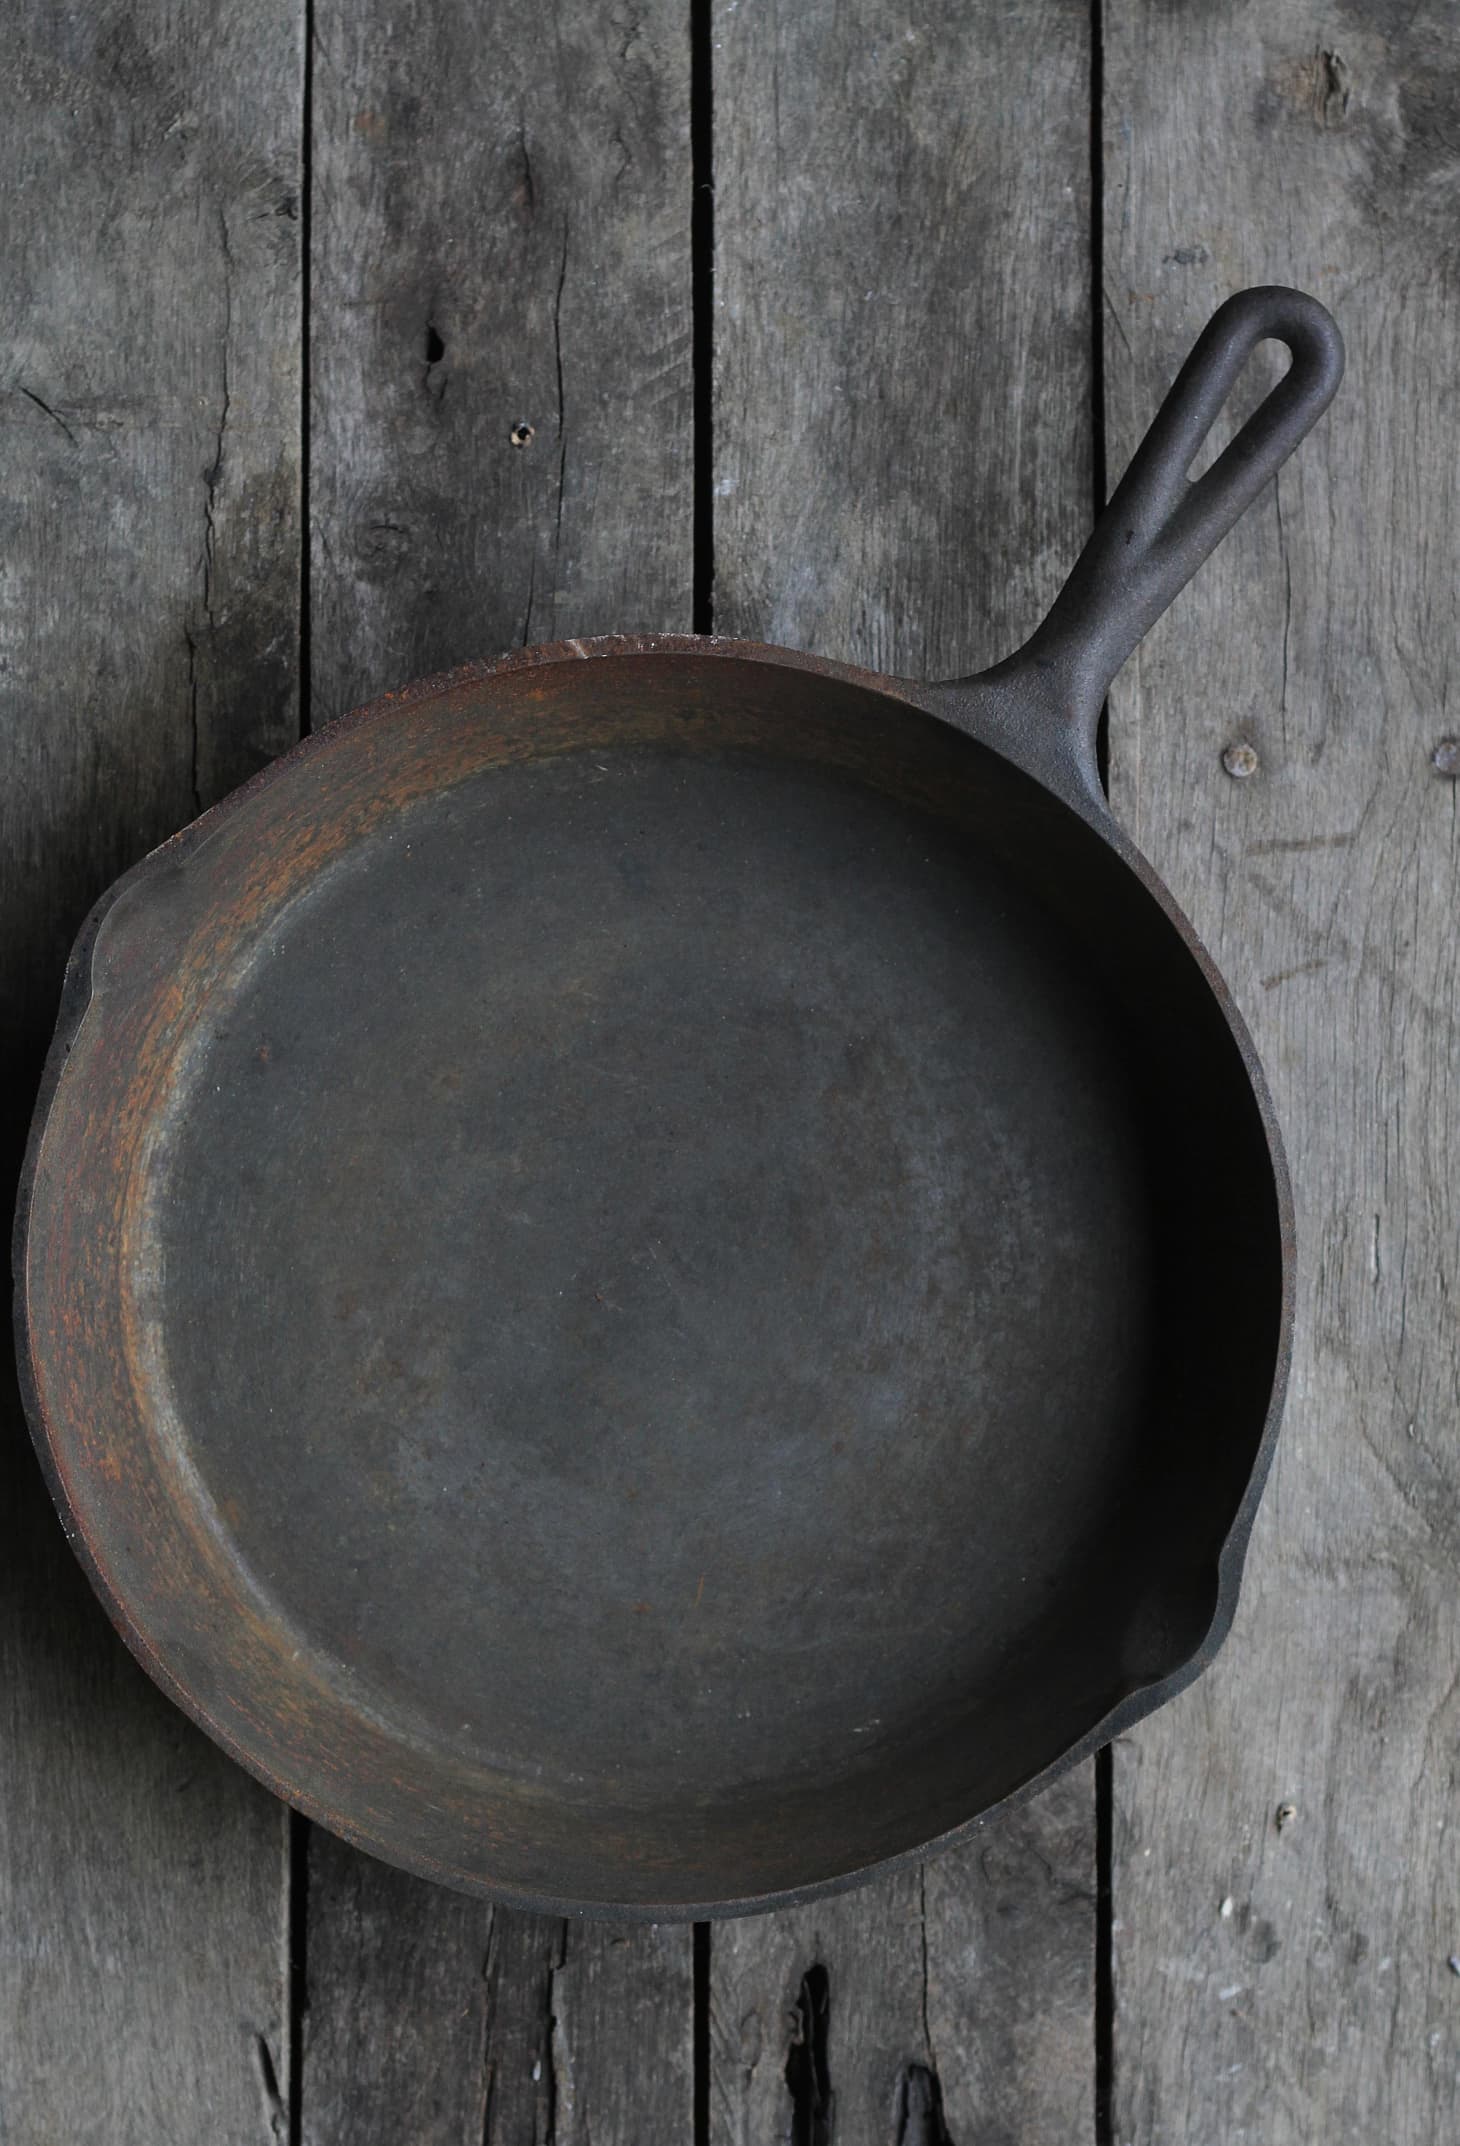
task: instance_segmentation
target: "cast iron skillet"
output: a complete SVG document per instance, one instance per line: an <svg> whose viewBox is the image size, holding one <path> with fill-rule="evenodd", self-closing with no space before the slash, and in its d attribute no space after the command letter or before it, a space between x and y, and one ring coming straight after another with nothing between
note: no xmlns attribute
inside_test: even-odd
<svg viewBox="0 0 1460 2146"><path fill-rule="evenodd" d="M1289 1355L1291 1203L1269 1100L1245 1029L1187 922L1108 812L1095 769L1095 721L1116 667L1325 408L1342 372L1338 331L1314 300L1269 288L1233 298L1205 331L1048 619L1021 652L979 679L923 686L763 646L664 635L561 644L412 686L319 734L142 863L98 907L76 948L32 1143L18 1237L21 1339L34 1431L69 1533L126 1640L173 1698L262 1779L327 1825L410 1869L534 1906L663 1918L740 1911L811 1894L957 1833L1164 1701L1208 1662L1229 1624ZM1254 344L1272 336L1290 347L1291 368L1204 476L1185 475Z"/></svg>

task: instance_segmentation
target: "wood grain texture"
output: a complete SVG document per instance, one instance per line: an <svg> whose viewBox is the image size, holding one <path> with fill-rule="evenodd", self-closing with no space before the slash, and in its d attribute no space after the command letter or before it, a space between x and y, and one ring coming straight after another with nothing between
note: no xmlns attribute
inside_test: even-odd
<svg viewBox="0 0 1460 2146"><path fill-rule="evenodd" d="M686 1932L679 1928L622 1928L607 1924L561 1921L498 1908L492 1911L486 1967L487 1997L483 2066L486 2088L483 2125L468 2135L472 2146L515 2146L524 2139L552 2146L613 2146L617 2142L690 2140L693 2134L693 2011L685 1984Z"/></svg>
<svg viewBox="0 0 1460 2146"><path fill-rule="evenodd" d="M1050 1787L1035 1801L992 1822L968 1851L928 1861L923 1876L928 1952L926 2007L929 2041L951 2138L961 2146L1042 2146L1091 2138L1095 2111L1095 2035L1092 2015L1095 1950L1096 1871L1092 1837L1093 1764L1084 1765Z"/></svg>
<svg viewBox="0 0 1460 2146"><path fill-rule="evenodd" d="M562 1957L551 1982L552 2146L608 2146L608 2142L689 2140L693 2134L693 2016L686 1977L691 1932L683 1926L626 1929L598 1923L566 1924ZM506 2146L509 2133L496 2132Z"/></svg>
<svg viewBox="0 0 1460 2146"><path fill-rule="evenodd" d="M938 6L751 8L720 2L714 15L715 163L714 625L924 677L969 671L1009 651L1038 620L1090 526L1089 9L1070 5L961 10ZM712 1929L711 2139L723 2146L789 2137L820 2141L805 2055L808 1972L826 1971L825 2070L838 2146L935 2146L944 2138L1056 2146L1090 2134L1094 2111L1094 1796L1089 1768L955 1855L795 1914Z"/></svg>
<svg viewBox="0 0 1460 2146"><path fill-rule="evenodd" d="M910 2072L932 2077L935 2059L924 2009L925 1928L920 1871L914 1868L855 1893L769 1916L715 1925L711 1930L710 2137L713 2146L760 2146L764 2140L797 2140L813 2145L884 2146L899 2138Z"/></svg>
<svg viewBox="0 0 1460 2146"><path fill-rule="evenodd" d="M1 72L6 211L5 335L0 363L0 422L6 481L0 492L0 653L8 777L0 796L6 1025L30 1057L45 1044L72 935L91 902L127 864L290 743L297 733L301 18L293 0L268 0L228 13L203 0L181 12L156 6L65 14L38 1L11 11Z"/></svg>
<svg viewBox="0 0 1460 2146"><path fill-rule="evenodd" d="M301 2080L302 2146L316 2146L361 2136L366 2112L378 2112L387 2129L369 2134L409 2140L413 2146L482 2146L488 2088L485 2056L491 1909L486 1903L426 1887L406 1874L374 1862L317 1828L310 1828L307 1963ZM423 1894L430 1910L429 1942L417 1942ZM353 2001L367 1991L372 2002Z"/></svg>
<svg viewBox="0 0 1460 2146"><path fill-rule="evenodd" d="M1419 2146L1458 2135L1460 1918L1455 1819L1460 1707L1460 1448L1460 1326L1457 1322L1460 792L1432 763L1437 741L1460 730L1453 541L1460 514L1455 354L1460 336L1460 29L1450 8L1223 4L1195 10L1122 0L1106 7L1107 355L1114 474L1211 305L1249 281L1293 281L1326 298L1349 340L1349 377L1329 417L1150 641L1112 696L1113 798L1225 967L1270 1072L1296 1178L1300 1250L1297 1351L1287 1415L1233 1640L1211 1675L1116 1751L1115 2139L1294 2146L1327 2137ZM1234 782L1219 756L1237 738L1256 747L1258 773Z"/></svg>
<svg viewBox="0 0 1460 2146"><path fill-rule="evenodd" d="M715 16L715 627L924 677L970 671L1006 653L1038 622L1088 529L1091 494L1088 7L1065 0L966 10L927 0L888 11L871 0L776 9L718 4Z"/></svg>
<svg viewBox="0 0 1460 2146"><path fill-rule="evenodd" d="M0 73L0 185L5 201L4 337L0 339L0 716L7 760L0 795L0 920L7 1068L3 1137L7 1189L75 927L112 877L295 737L299 575L299 141L303 11L290 0L160 7L144 0L125 10L10 9ZM0 1422L0 1811L0 2132L17 2146L151 2146L166 2138L255 2146L283 2136L285 1814L157 1694L114 1639L63 1542L31 1455L7 1362Z"/></svg>
<svg viewBox="0 0 1460 2146"><path fill-rule="evenodd" d="M485 17L465 0L318 8L314 114L311 490L314 534L313 673L316 721L418 674L517 645L603 631L688 626L691 578L692 416L688 20L682 0L600 10L511 0Z"/></svg>
<svg viewBox="0 0 1460 2146"><path fill-rule="evenodd" d="M408 678L521 643L635 627L689 627L692 573L692 420L688 17L664 0L631 9L509 4L485 19L464 1L401 8L319 8L313 103L311 419L312 674L316 722ZM361 1857L314 1831L310 1845L308 2005L302 2124L312 2146L383 2137L502 2146L689 2137L692 2127L692 1941L690 1931L601 1931L474 1905Z"/></svg>
<svg viewBox="0 0 1460 2146"><path fill-rule="evenodd" d="M689 2138L693 2099L693 2012L686 1977L686 1932L562 1922L443 1892L370 1860L316 1829L311 1842L308 1967L301 2096L303 2146L326 2146L365 2135L407 2138L413 2146L591 2145L595 2141Z"/></svg>
<svg viewBox="0 0 1460 2146"><path fill-rule="evenodd" d="M1091 1769L1083 1766L1029 1805L990 1824L972 1847L834 1899L767 1918L713 1926L711 1937L711 2146L752 2146L769 2139L834 2139L837 2146L945 2146L945 2141L1068 2141L1090 2135L1094 2117L1093 1975L1095 1886Z"/></svg>

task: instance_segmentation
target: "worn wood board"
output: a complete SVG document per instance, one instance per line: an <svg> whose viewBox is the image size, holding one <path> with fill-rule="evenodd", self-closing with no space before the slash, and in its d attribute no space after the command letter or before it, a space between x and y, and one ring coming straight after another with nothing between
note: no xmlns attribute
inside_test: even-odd
<svg viewBox="0 0 1460 2146"><path fill-rule="evenodd" d="M1088 8L1072 5L888 10L871 4L767 11L722 3L715 8L714 625L915 676L960 675L1010 652L1047 606L1091 523L1092 469ZM711 1931L711 2138L721 2146L786 2137L851 2146L1004 2138L1066 2146L1094 2125L1095 1807L1091 1766L959 1852L836 1901Z"/></svg>
<svg viewBox="0 0 1460 2146"><path fill-rule="evenodd" d="M399 2137L416 2146L515 2146L521 2141L583 2146L606 2139L689 2138L692 2128L694 2051L686 1932L580 1924L527 1915L424 1886L316 1830L311 1842L307 2028L301 2114L303 2146L363 2137Z"/></svg>
<svg viewBox="0 0 1460 2146"><path fill-rule="evenodd" d="M303 12L289 0L163 8L145 0L123 12L12 8L0 68L5 330L0 357L0 710L6 766L0 793L0 918L6 1035L5 1182L9 1188L73 930L112 877L295 737L299 547L299 217ZM155 1692L112 1635L66 1547L36 1471L7 1366L3 1398L0 1578L0 2133L18 2146L152 2146L164 2138L246 2146L285 2136L288 2087L284 1947L286 1815Z"/></svg>
<svg viewBox="0 0 1460 2146"><path fill-rule="evenodd" d="M853 1893L768 1917L714 1925L711 1932L709 2137L714 2146L751 2146L774 2138L852 2146L946 2146L947 2140L1067 2140L1093 2135L1095 2067L1093 2020L1094 1902L1091 1769L1083 1766L1031 1803L989 1825L976 1844Z"/></svg>
<svg viewBox="0 0 1460 2146"><path fill-rule="evenodd" d="M1296 1180L1300 1253L1297 1346L1290 1402L1233 1639L1209 1678L1117 1748L1114 2140L1300 2146L1323 2137L1422 2146L1457 2135L1460 1891L1454 1823L1460 1715L1460 1326L1457 1311L1460 791L1433 763L1437 742L1459 729L1453 533L1460 519L1455 353L1460 344L1460 26L1450 8L1242 6L1179 9L1106 4L1106 283L1112 470L1118 470L1183 347L1226 291L1252 281L1296 281L1330 303L1349 342L1349 377L1329 417L1146 646L1111 696L1114 800L1224 966L1270 1071ZM1236 740L1256 748L1257 773L1234 781L1220 756Z"/></svg>
<svg viewBox="0 0 1460 2146"><path fill-rule="evenodd" d="M517 645L619 629L689 627L692 577L692 421L688 20L680 0L656 0L629 13L511 0L484 19L466 0L419 0L405 6L319 7L312 105L311 330L312 689L314 722L416 676Z"/></svg>
<svg viewBox="0 0 1460 2146"><path fill-rule="evenodd" d="M690 627L693 502L688 18L682 6L656 2L630 13L514 4L496 9L487 35L479 11L456 0L448 5L319 9L312 106L311 315L312 686L316 721L420 674L520 644L618 629ZM475 1905L384 1868L314 1831L311 1837L302 2110L309 2146L341 2146L364 2135L504 2146L690 2135L692 2127L692 1932L604 1932Z"/></svg>

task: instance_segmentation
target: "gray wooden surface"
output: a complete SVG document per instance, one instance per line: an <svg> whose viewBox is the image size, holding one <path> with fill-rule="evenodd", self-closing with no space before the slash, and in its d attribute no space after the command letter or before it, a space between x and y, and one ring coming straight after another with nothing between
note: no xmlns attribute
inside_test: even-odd
<svg viewBox="0 0 1460 2146"><path fill-rule="evenodd" d="M1433 756L1460 728L1454 562L1460 439L1460 32L1448 7L954 0L641 0L635 5L273 0L65 12L22 0L0 56L0 519L0 889L12 1164L72 929L115 872L297 734L302 667L314 721L415 672L549 635L697 622L931 674L996 656L1034 619L1199 323L1228 289L1267 277L1305 283L1335 306L1350 341L1351 377L1332 416L1136 660L1111 699L1112 795L1228 972L1272 1072L1298 1182L1303 1263L1294 1392L1236 1634L1212 1675L1113 1754L1113 1814L1087 1767L959 1855L819 1907L698 1933L559 1924L436 1893L288 1818L157 1697L106 1630L58 1536L6 1387L0 1646L0 2139L10 2146L97 2141L806 2146L1439 2142L1458 2130L1460 1889L1455 1872L1460 1199L1455 1170L1459 786ZM713 191L714 285L691 262L694 151ZM1256 775L1226 775L1223 747L1252 743Z"/></svg>
<svg viewBox="0 0 1460 2146"><path fill-rule="evenodd" d="M881 0L783 11L719 1L715 11L715 252L713 476L716 628L917 676L952 676L1006 653L1037 620L1089 526L1093 484L1088 7L1065 0L1026 0L997 8L888 9ZM711 1978L714 2146L753 2146L785 2135L791 2048L805 2030L796 2002L807 1972L826 1972L825 2040L839 2146L918 2138L917 2075L937 2083L954 2141L1000 2136L1050 2146L1091 2134L1094 2101L1095 1801L1089 1767L1059 1791L927 1873L900 1874L846 1899L713 1932ZM1039 421L1009 424L1010 383L1021 408Z"/></svg>
<svg viewBox="0 0 1460 2146"><path fill-rule="evenodd" d="M1007 2139L1036 2146L1094 2138L1095 2046L1092 1969L1096 1946L1093 1776L1087 1765L1021 1810L1000 1817L974 1845L848 1895L779 1914L718 1925L711 1935L709 2140L712 2146L762 2146L762 2142L819 2138L814 2118L820 2108L838 2146L925 2146Z"/></svg>
<svg viewBox="0 0 1460 2146"><path fill-rule="evenodd" d="M693 416L688 33L683 8L651 0L632 15L512 0L495 8L489 36L473 0L367 1L318 9L313 80L310 318L311 688L317 722L392 684L512 645L627 627L691 627ZM302 2039L302 2123L309 2146L381 2138L435 2146L691 2136L692 1932L603 1933L474 1906L371 1862L316 1832L308 1845L308 2003Z"/></svg>
<svg viewBox="0 0 1460 2146"><path fill-rule="evenodd" d="M1349 382L1327 422L1131 666L1112 696L1113 799L1222 961L1272 1076L1298 1191L1301 1274L1292 1396L1235 1634L1211 1677L1116 1750L1115 2140L1307 2146L1316 2139L1437 2142L1460 2130L1460 1797L1460 1075L1460 786L1432 766L1437 741L1460 730L1455 535L1460 526L1460 24L1447 6L1375 6L1320 28L1311 8L1287 0L1260 8L1106 7L1106 263L1112 466L1127 452L1170 365L1215 300L1239 283L1291 277L1330 302L1349 340ZM1234 782L1219 756L1239 736L1258 751L1257 774Z"/></svg>
<svg viewBox="0 0 1460 2146"><path fill-rule="evenodd" d="M302 17L292 0L81 10L23 3L9 9L0 60L0 308L0 739L0 943L3 953L6 1198L70 939L90 904L117 872L297 736L300 429L299 281ZM13 2146L155 2146L176 2139L240 2146L287 2135L287 2000L283 1968L287 1817L156 1694L110 1634L62 1540L31 1459L7 1363L0 1413L0 2137Z"/></svg>

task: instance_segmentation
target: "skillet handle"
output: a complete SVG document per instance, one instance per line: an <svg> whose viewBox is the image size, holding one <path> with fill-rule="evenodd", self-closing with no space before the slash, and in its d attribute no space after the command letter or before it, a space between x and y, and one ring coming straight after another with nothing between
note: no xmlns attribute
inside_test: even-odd
<svg viewBox="0 0 1460 2146"><path fill-rule="evenodd" d="M1093 779L1095 729L1110 683L1133 649L1322 415L1340 384L1344 365L1343 339L1332 317L1316 299L1295 290L1276 286L1247 289L1226 300L1204 328L1046 619L1019 652L966 686L1015 687L1017 700L1053 703L1073 728L1081 775ZM1186 474L1257 343L1279 340L1291 351L1292 365L1208 470L1191 482Z"/></svg>

